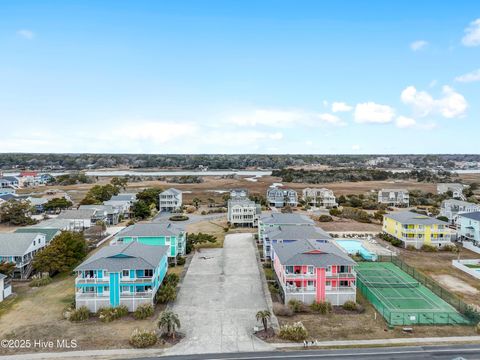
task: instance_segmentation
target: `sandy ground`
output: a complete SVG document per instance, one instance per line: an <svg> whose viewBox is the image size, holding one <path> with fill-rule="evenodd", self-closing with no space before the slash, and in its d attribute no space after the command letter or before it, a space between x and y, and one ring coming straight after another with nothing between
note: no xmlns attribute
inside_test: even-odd
<svg viewBox="0 0 480 360"><path fill-rule="evenodd" d="M432 278L447 288L448 290L456 292L460 292L465 294L474 295L478 294L480 291L476 288L470 285L462 280L450 275L432 275Z"/></svg>
<svg viewBox="0 0 480 360"><path fill-rule="evenodd" d="M326 231L330 231L339 232L337 231L346 232L350 231L357 232L363 232L361 231L369 232L373 232L377 233L381 232L382 227L380 224L370 223L362 223L349 219L335 218L335 221L331 222L320 222L316 221L316 225L320 227Z"/></svg>

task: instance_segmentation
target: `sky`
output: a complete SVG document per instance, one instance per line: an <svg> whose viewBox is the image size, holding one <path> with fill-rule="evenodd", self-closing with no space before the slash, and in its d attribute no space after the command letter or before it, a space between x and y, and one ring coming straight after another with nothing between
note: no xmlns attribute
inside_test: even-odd
<svg viewBox="0 0 480 360"><path fill-rule="evenodd" d="M0 8L0 152L113 153L227 153L318 154L480 153L480 7L477 1L382 1L258 0L92 1L1 0Z"/></svg>

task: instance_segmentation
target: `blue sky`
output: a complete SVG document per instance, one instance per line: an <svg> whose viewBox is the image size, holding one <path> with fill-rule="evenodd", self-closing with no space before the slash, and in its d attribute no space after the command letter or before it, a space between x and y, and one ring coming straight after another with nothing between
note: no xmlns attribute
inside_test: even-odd
<svg viewBox="0 0 480 360"><path fill-rule="evenodd" d="M201 0L181 1L39 1L3 0L0 4L0 152L213 153L479 153L480 113L480 9L476 1L441 2L437 1L264 1L234 0L212 1Z"/></svg>

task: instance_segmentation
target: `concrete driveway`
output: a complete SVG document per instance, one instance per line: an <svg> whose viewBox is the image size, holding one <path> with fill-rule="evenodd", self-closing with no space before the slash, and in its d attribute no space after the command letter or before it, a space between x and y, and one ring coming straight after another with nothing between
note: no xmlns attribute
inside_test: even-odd
<svg viewBox="0 0 480 360"><path fill-rule="evenodd" d="M180 343L165 353L167 354L187 354L229 352L270 350L274 348L251 335L256 322L255 315L257 311L267 309L259 271L256 260L254 242L251 234L232 234L226 236L223 249L203 249L195 254L183 282L177 299L173 307L173 311L179 314L182 326L181 331L186 334L186 338Z"/></svg>

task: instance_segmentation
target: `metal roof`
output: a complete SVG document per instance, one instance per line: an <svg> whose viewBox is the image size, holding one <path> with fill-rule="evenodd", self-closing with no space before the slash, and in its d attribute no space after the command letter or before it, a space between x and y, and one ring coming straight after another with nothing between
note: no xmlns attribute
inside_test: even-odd
<svg viewBox="0 0 480 360"><path fill-rule="evenodd" d="M281 264L290 266L299 265L307 265L314 266L317 268L324 268L328 266L337 265L351 266L357 264L351 258L334 245L330 243L320 243L310 240L306 240L304 241L297 241L289 243L276 243L272 244L275 256L279 258Z"/></svg>
<svg viewBox="0 0 480 360"><path fill-rule="evenodd" d="M137 242L132 242L128 244L120 244L104 247L100 249L81 264L75 268L75 271L103 269L112 272L118 272L123 270L138 269L155 269L160 263L162 258L166 257L169 249L167 246L157 246L147 245Z"/></svg>
<svg viewBox="0 0 480 360"><path fill-rule="evenodd" d="M179 233L185 231L171 223L138 223L127 227L121 231L117 234L117 238L128 237L132 236L137 237L146 237L169 236L178 236Z"/></svg>

